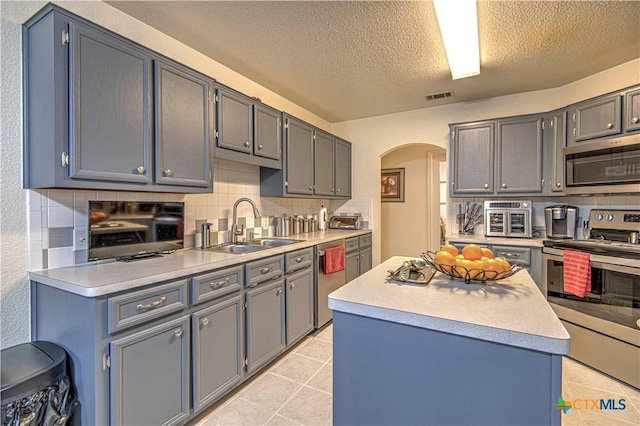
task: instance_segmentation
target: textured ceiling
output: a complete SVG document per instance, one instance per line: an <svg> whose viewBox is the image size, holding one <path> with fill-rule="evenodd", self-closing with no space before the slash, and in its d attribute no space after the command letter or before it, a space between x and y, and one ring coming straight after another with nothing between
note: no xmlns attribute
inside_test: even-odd
<svg viewBox="0 0 640 426"><path fill-rule="evenodd" d="M481 72L479 76L452 81L431 1L154 1L106 1L111 5L184 43L331 122L336 122L457 102L475 100L508 94L556 87L640 57L640 1L478 1ZM452 98L427 102L424 95L449 90L455 91Z"/></svg>

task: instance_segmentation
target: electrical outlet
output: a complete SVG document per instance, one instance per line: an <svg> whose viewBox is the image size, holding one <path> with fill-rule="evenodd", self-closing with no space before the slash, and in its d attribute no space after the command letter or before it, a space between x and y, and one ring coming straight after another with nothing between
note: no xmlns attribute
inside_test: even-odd
<svg viewBox="0 0 640 426"><path fill-rule="evenodd" d="M88 229L73 229L73 251L88 250Z"/></svg>

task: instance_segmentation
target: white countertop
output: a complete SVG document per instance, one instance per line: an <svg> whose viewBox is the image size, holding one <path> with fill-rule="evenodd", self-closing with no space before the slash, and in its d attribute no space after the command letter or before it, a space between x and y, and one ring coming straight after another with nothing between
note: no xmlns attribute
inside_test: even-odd
<svg viewBox="0 0 640 426"><path fill-rule="evenodd" d="M391 258L329 295L329 307L333 310L438 331L555 354L568 354L570 336L526 270L521 270L509 278L488 284L466 284L462 281L453 280L438 271L428 285L403 283L385 280L389 270L394 270L411 257L398 257Z"/></svg>
<svg viewBox="0 0 640 426"><path fill-rule="evenodd" d="M305 240L297 243L244 254L230 254L194 249L184 249L161 257L147 258L128 262L109 260L62 268L30 272L28 276L31 280L86 297L98 297L143 286L202 273L229 266L236 265L316 245L320 243L356 236L371 232L369 229L353 230L330 230L295 235L286 238Z"/></svg>
<svg viewBox="0 0 640 426"><path fill-rule="evenodd" d="M451 234L446 236L446 241L453 241L465 243L474 243L480 245L486 244L497 245L525 246L530 247L542 247L545 239L541 237L535 238L518 238L496 237L487 237L482 234L472 234L468 235L462 234Z"/></svg>

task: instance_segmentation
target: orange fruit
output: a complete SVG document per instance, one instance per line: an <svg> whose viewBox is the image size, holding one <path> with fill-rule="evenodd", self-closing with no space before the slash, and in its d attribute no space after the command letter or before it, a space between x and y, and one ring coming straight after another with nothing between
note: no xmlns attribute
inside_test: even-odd
<svg viewBox="0 0 640 426"><path fill-rule="evenodd" d="M485 272L486 278L493 279L497 277L505 271L504 267L502 263L494 259L490 259L485 262Z"/></svg>
<svg viewBox="0 0 640 426"><path fill-rule="evenodd" d="M504 258L503 257L499 257L494 259L499 262L503 267L505 271L509 271L511 270L511 266L508 261Z"/></svg>
<svg viewBox="0 0 640 426"><path fill-rule="evenodd" d="M476 244L468 244L463 248L462 253L465 259L470 260L480 260L483 255L483 253L480 247Z"/></svg>
<svg viewBox="0 0 640 426"><path fill-rule="evenodd" d="M485 247L481 247L481 251L482 251L484 257L490 258L494 258L494 254L491 249Z"/></svg>
<svg viewBox="0 0 640 426"><path fill-rule="evenodd" d="M463 260L464 258L465 257L461 254L457 254L459 255L455 256L455 259L458 260Z"/></svg>
<svg viewBox="0 0 640 426"><path fill-rule="evenodd" d="M441 249L441 251L446 251L453 255L453 256L457 256L459 253L457 247L451 244L446 244L448 245L444 245Z"/></svg>
<svg viewBox="0 0 640 426"><path fill-rule="evenodd" d="M436 253L433 260L437 268L441 271L449 273L451 272L451 266L456 265L456 258L450 253L446 251L441 250Z"/></svg>

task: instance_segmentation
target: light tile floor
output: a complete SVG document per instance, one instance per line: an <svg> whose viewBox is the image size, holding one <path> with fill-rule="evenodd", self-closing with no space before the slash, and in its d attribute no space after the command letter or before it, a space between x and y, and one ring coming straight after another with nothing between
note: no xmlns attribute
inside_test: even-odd
<svg viewBox="0 0 640 426"><path fill-rule="evenodd" d="M190 426L219 425L330 425L332 421L332 323L305 339L282 358L204 413L190 422ZM605 426L624 425L640 425L640 392L571 359L565 357L563 361L563 395L564 400L585 399L626 399L625 410L582 410L570 409L562 418L562 425L601 425Z"/></svg>

